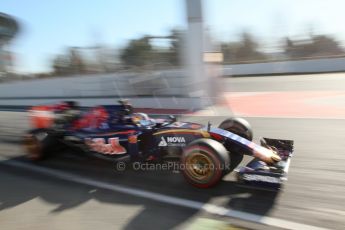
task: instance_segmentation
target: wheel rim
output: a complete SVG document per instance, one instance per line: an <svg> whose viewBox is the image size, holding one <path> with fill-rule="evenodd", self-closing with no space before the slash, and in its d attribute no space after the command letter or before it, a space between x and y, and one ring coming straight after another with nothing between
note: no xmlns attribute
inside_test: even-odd
<svg viewBox="0 0 345 230"><path fill-rule="evenodd" d="M200 181L205 181L212 177L214 173L214 169L212 159L200 152L196 152L189 156L186 160L186 172L194 178Z"/></svg>
<svg viewBox="0 0 345 230"><path fill-rule="evenodd" d="M31 135L27 135L24 140L24 146L28 155L27 155L29 159L33 160L37 160L41 158L42 155L41 150L41 145L40 143L34 135L30 134Z"/></svg>

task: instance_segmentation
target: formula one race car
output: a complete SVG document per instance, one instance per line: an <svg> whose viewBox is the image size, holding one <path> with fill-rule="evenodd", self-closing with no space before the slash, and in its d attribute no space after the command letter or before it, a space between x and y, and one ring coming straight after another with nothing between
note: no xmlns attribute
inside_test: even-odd
<svg viewBox="0 0 345 230"><path fill-rule="evenodd" d="M175 117L171 116L161 119L154 119L143 113L134 113L131 105L125 100L121 100L119 105L107 105L94 107L83 112L75 102L64 102L56 105L40 106L33 107L29 110L33 127L25 136L24 142L27 152L27 156L34 161L40 160L50 156L63 146L81 149L83 153L90 153L96 156L116 161L143 162L151 161L158 162L168 159L178 159L180 169L186 180L196 187L205 188L216 185L227 174L236 170L239 181L247 185L273 189L279 189L282 181L286 179L290 161L293 151L293 141L263 138L260 146L252 141L253 136L251 128L248 122L241 118L229 118L222 122L217 129L209 124L205 125L189 122L179 122ZM243 158L243 154L253 156L253 160L245 166L235 170Z"/></svg>

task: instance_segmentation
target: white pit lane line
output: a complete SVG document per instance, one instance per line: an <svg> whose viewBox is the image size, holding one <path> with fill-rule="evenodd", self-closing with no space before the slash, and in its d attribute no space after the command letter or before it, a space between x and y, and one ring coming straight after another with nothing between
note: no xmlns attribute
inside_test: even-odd
<svg viewBox="0 0 345 230"><path fill-rule="evenodd" d="M134 196L148 199L163 203L184 207L206 212L215 215L243 220L265 225L286 229L301 230L301 229L308 230L316 230L327 229L318 227L275 218L258 215L245 212L228 209L220 206L200 202L157 193L115 184L113 184L97 181L84 177L70 173L62 172L63 171L43 167L19 161L13 160L0 156L0 164L6 165L32 171L64 180L108 190Z"/></svg>

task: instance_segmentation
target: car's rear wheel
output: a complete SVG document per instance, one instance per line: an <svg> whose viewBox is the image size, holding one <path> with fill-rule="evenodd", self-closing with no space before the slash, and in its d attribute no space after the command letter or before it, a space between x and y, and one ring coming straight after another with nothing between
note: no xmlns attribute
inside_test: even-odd
<svg viewBox="0 0 345 230"><path fill-rule="evenodd" d="M33 134L28 134L26 135L25 135L23 143L24 143L24 147L26 151L27 155L26 155L29 160L33 161L37 161L43 158L42 148L41 144Z"/></svg>
<svg viewBox="0 0 345 230"><path fill-rule="evenodd" d="M38 161L42 160L54 152L58 147L59 143L57 139L49 134L48 130L44 129L36 129L38 130L33 130L27 133L24 137L23 144L27 154L26 155L29 160L34 161Z"/></svg>
<svg viewBox="0 0 345 230"><path fill-rule="evenodd" d="M217 184L222 178L226 174L224 173L230 165L230 156L224 146L218 142L214 140L210 139L199 139L189 144L184 150L181 159L181 170L186 180L194 186L201 188L206 188L211 187Z"/></svg>

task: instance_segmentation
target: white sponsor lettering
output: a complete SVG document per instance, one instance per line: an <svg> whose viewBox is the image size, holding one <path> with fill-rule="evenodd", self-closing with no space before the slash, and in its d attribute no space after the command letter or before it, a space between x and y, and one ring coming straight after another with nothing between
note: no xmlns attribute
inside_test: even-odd
<svg viewBox="0 0 345 230"><path fill-rule="evenodd" d="M281 183L280 178L268 176L260 175L248 174L244 174L243 177L244 180L251 181L259 181L271 183L277 183L277 184Z"/></svg>
<svg viewBox="0 0 345 230"><path fill-rule="evenodd" d="M168 137L164 138L162 135L161 140L158 145L159 147L174 146L185 146L186 142L185 138L183 137Z"/></svg>
<svg viewBox="0 0 345 230"><path fill-rule="evenodd" d="M185 143L185 138L183 137L167 137L167 141L171 143Z"/></svg>

